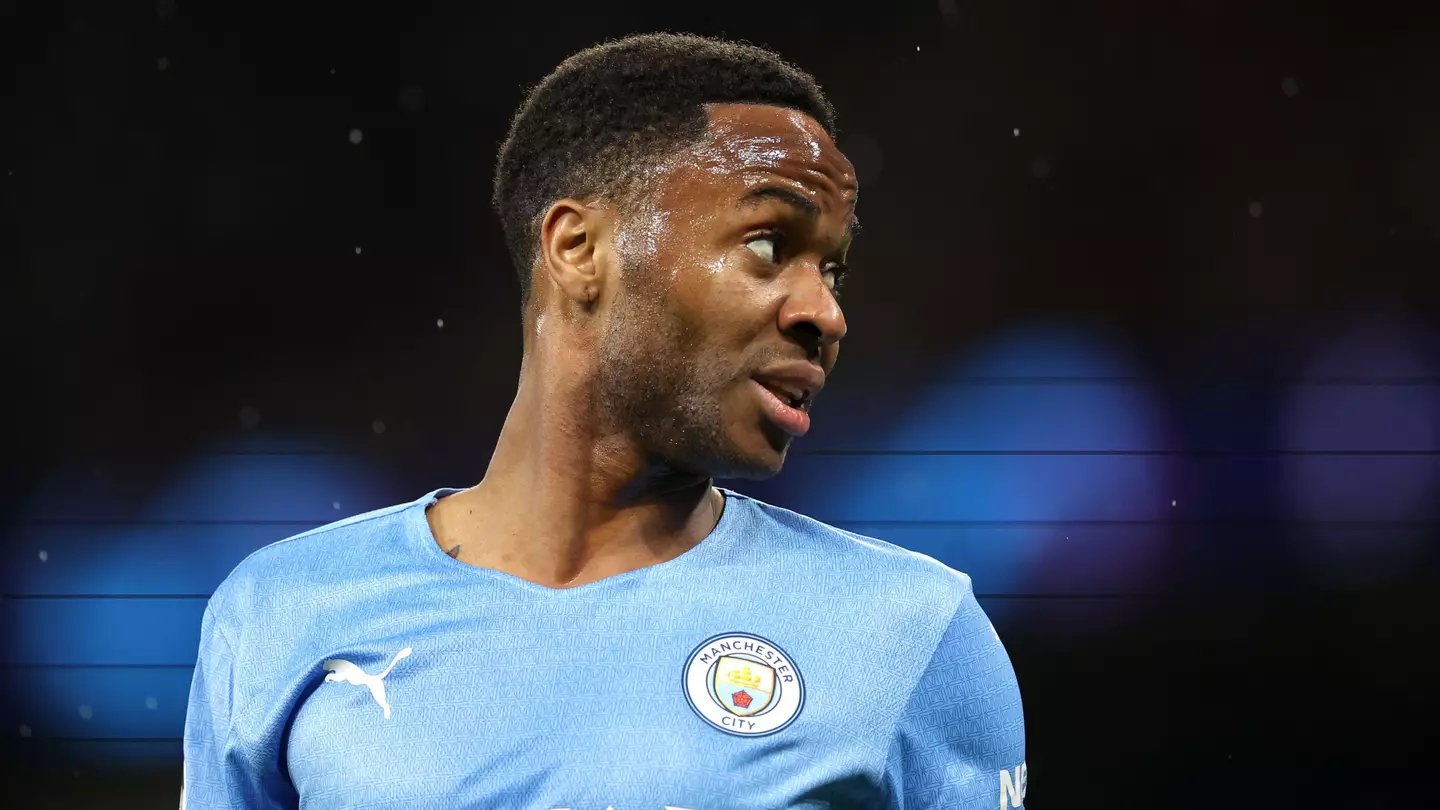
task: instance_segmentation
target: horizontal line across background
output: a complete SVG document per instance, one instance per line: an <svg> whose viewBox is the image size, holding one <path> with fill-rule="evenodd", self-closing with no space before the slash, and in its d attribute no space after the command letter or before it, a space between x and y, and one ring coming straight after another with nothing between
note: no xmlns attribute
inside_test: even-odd
<svg viewBox="0 0 1440 810"><path fill-rule="evenodd" d="M959 386L1002 386L1095 384L1099 385L1136 384L1161 387L1218 386L1418 386L1440 384L1440 375L1324 375L1304 376L1203 374L1101 375L969 375L935 376L933 371L902 367L897 371L861 367L845 371L834 386L858 387L861 382L880 383L898 378L904 380L910 372L922 371L926 374L925 385L936 387Z"/></svg>
<svg viewBox="0 0 1440 810"><path fill-rule="evenodd" d="M1059 520L869 520L819 518L815 519L833 526L999 527L1010 526L1134 526L1229 527L1252 526L1381 527L1409 528L1440 527L1440 520L1314 520L1279 518L1255 518L1095 520L1091 519ZM275 526L320 527L344 518L331 518L317 520L144 520L66 519L0 520L0 526L36 526L40 527L95 526Z"/></svg>
<svg viewBox="0 0 1440 810"><path fill-rule="evenodd" d="M323 520L240 520L228 519L206 520L140 520L118 519L25 519L0 521L0 525L11 526L233 526L280 526L319 527L345 518L341 517L331 517Z"/></svg>
<svg viewBox="0 0 1440 810"><path fill-rule="evenodd" d="M36 736L28 739L32 741L59 743L183 743L183 737L97 737L89 738Z"/></svg>
<svg viewBox="0 0 1440 810"><path fill-rule="evenodd" d="M1104 450L955 450L929 449L925 450L831 449L827 450L796 450L795 455L824 456L914 456L919 455L990 456L1227 456L1440 456L1440 450L1309 450L1253 449L1214 450L1200 449ZM288 457L315 457L365 455L366 453L348 449L330 450L222 450L206 451L200 455L212 457L238 457L261 456ZM424 453L407 449L400 451L418 455Z"/></svg>
<svg viewBox="0 0 1440 810"><path fill-rule="evenodd" d="M9 663L0 665L0 669L23 670L64 670L87 669L104 669L117 670L128 669L139 670L172 669L182 670L194 668L194 664L117 664L110 663L88 664L65 663L61 664L39 664Z"/></svg>
<svg viewBox="0 0 1440 810"><path fill-rule="evenodd" d="M81 599L96 600L186 600L209 599L212 594L116 594L104 593L82 594L15 594L7 593L0 596L0 600L43 600L47 599L62 600L77 600Z"/></svg>
<svg viewBox="0 0 1440 810"><path fill-rule="evenodd" d="M1163 386L1285 385L1350 386L1407 386L1440 384L1440 375L1321 375L1307 376L1253 375L1155 374L1151 375L978 375L932 376L925 381L928 386L984 385L1117 384L1141 384ZM882 377L876 369L858 368L839 385ZM900 372L882 375L888 378L904 377L904 372L911 370L902 368Z"/></svg>
<svg viewBox="0 0 1440 810"><path fill-rule="evenodd" d="M923 450L819 450L801 451L799 455L828 456L1262 456L1266 455L1283 456L1440 456L1440 450L1177 450L968 450L927 449Z"/></svg>

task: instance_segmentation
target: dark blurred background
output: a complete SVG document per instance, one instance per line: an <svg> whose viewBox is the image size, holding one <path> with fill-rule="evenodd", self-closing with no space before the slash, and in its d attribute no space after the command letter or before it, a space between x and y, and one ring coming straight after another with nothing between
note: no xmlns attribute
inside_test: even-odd
<svg viewBox="0 0 1440 810"><path fill-rule="evenodd" d="M488 202L495 152L523 92L570 53L610 37L661 29L738 37L773 47L817 76L840 112L840 144L858 167L864 225L843 297L851 332L811 433L776 480L726 484L844 527L913 548L968 573L1008 647L1026 700L1030 806L1056 808L1419 807L1433 791L1434 765L1423 753L1435 708L1440 467L1440 26L1415 3L914 0L840 5L221 3L217 2L3 3L0 44L15 66L0 166L7 229L1 326L10 366L3 496L3 794L25 807L169 807L179 799L183 719L205 599L253 549L339 518L481 479L519 369L518 289Z"/></svg>

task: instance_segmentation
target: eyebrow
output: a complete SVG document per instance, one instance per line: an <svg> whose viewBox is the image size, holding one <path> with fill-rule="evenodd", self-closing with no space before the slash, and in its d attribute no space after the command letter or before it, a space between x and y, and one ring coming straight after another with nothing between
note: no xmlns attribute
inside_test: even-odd
<svg viewBox="0 0 1440 810"><path fill-rule="evenodd" d="M750 189L741 198L739 204L742 208L756 205L767 199L777 200L796 209L808 219L814 221L819 219L822 213L819 207L811 200L802 194L792 189L780 186L769 185ZM860 233L861 227L858 218L852 215L846 226L846 233L852 239Z"/></svg>

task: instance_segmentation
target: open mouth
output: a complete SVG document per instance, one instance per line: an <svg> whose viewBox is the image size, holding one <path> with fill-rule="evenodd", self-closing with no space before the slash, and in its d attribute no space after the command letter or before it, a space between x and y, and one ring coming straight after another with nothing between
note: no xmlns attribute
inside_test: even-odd
<svg viewBox="0 0 1440 810"><path fill-rule="evenodd" d="M777 384L773 381L763 382L757 379L752 381L761 400L762 410L775 425L791 436L803 436L810 429L810 416L808 412L811 400L805 392L794 390L783 384Z"/></svg>
<svg viewBox="0 0 1440 810"><path fill-rule="evenodd" d="M826 373L816 364L805 362L791 362L768 367L753 375L752 379L763 410L774 424L792 436L803 436L810 428L810 407L815 394L824 387Z"/></svg>
<svg viewBox="0 0 1440 810"><path fill-rule="evenodd" d="M782 403L792 408L803 410L808 410L811 402L810 393L802 389L770 381L762 381L757 379L756 382L770 392Z"/></svg>

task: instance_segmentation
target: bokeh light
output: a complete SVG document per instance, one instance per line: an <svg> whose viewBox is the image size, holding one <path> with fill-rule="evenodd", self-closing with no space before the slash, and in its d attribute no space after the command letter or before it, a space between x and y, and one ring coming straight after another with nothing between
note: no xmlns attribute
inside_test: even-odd
<svg viewBox="0 0 1440 810"><path fill-rule="evenodd" d="M5 712L12 728L50 739L170 739L182 727L203 609L214 589L251 551L339 518L336 507L344 502L354 515L415 497L393 486L383 466L342 454L272 450L316 446L317 439L238 429L233 437L197 449L179 464L131 458L100 475L93 461L75 461L54 467L6 533L19 564L6 572L6 591L30 597L9 602L8 663L18 664ZM152 764L176 761L176 744L125 743L124 761ZM77 764L115 764L119 745L74 747L70 759Z"/></svg>
<svg viewBox="0 0 1440 810"><path fill-rule="evenodd" d="M1400 576L1423 547L1424 535L1416 523L1435 519L1440 512L1440 364L1435 357L1435 333L1419 321L1401 316L1367 316L1316 344L1283 408L1279 428L1284 455L1281 484L1288 512L1301 521L1291 533L1297 554L1324 582L1357 585Z"/></svg>
<svg viewBox="0 0 1440 810"><path fill-rule="evenodd" d="M1003 332L950 363L907 407L868 427L874 436L866 454L822 458L830 474L786 494L787 504L810 514L830 516L847 528L904 545L970 574L978 592L995 594L1135 592L1152 589L1160 575L1165 546L1157 523L1173 514L1170 457L1148 452L1170 446L1164 415L1141 370L1124 349L1101 332L1083 325L1038 324Z"/></svg>

